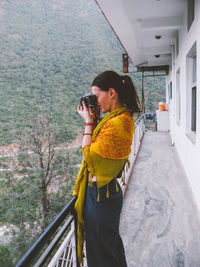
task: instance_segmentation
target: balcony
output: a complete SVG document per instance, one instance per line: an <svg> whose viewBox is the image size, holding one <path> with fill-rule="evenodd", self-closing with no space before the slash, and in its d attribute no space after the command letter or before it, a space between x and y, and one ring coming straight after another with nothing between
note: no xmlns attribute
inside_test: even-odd
<svg viewBox="0 0 200 267"><path fill-rule="evenodd" d="M124 194L124 203L121 217L120 232L123 239L127 257L127 262L129 267L138 266L150 266L154 267L165 266L199 266L200 258L200 235L199 231L200 225L197 210L193 201L192 193L183 169L177 155L175 147L171 145L170 137L168 132L145 131L145 114L137 120L131 154L129 158L130 162L124 169L123 176L125 178L121 184ZM15 267L30 266L78 266L76 255L76 221L73 209L75 199L72 199L55 219L41 236L18 263Z"/></svg>
<svg viewBox="0 0 200 267"><path fill-rule="evenodd" d="M200 226L199 215L194 203L192 193L186 175L177 155L175 146L171 145L170 137L168 132L146 132L132 173L124 200L123 209L121 215L120 231L125 247L128 265L129 267L138 266L158 267L165 266L200 266Z"/></svg>

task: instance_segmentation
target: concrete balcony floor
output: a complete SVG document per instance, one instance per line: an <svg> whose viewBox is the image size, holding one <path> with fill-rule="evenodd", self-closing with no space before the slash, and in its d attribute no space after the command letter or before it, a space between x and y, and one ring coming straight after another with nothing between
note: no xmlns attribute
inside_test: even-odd
<svg viewBox="0 0 200 267"><path fill-rule="evenodd" d="M195 267L200 267L200 227L199 214L195 205L189 183L185 174L177 153L175 147L171 146L170 135L166 132L146 132L141 147L127 190L125 197L121 215L120 230L121 235L125 248L128 267Z"/></svg>

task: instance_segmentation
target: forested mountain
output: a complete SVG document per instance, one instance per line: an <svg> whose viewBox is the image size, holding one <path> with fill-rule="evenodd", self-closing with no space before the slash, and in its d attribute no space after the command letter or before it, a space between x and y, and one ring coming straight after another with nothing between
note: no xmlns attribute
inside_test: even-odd
<svg viewBox="0 0 200 267"><path fill-rule="evenodd" d="M121 55L123 51L117 39L100 12L94 0L7 0L0 0L0 115L0 145L14 142L13 128L23 128L27 119L33 117L40 112L48 112L60 127L59 141L64 142L69 141L74 137L76 128L82 124L76 113L76 107L79 102L80 96L85 93L88 89L92 80L96 74L107 69L112 69L120 72L122 68ZM164 91L164 86L163 79L155 79L151 82L153 87L151 91L155 93L150 97L149 108L156 109L153 105L161 100L159 93ZM140 91L141 78L139 74L133 77L139 91Z"/></svg>
<svg viewBox="0 0 200 267"><path fill-rule="evenodd" d="M76 127L79 120L75 111L81 95L85 93L92 79L96 73L109 68L120 70L120 62L121 58L120 47L116 39L104 20L98 9L93 1L82 0L75 1L69 0L65 1L55 0L35 0L31 1L27 0L2 0L0 4L0 30L1 34L0 49L0 96L1 130L0 139L1 143L7 143L12 142L11 128L15 127L23 127L25 117L32 117L41 110L51 112L52 116L62 125L60 139L64 142L73 136L73 131Z"/></svg>

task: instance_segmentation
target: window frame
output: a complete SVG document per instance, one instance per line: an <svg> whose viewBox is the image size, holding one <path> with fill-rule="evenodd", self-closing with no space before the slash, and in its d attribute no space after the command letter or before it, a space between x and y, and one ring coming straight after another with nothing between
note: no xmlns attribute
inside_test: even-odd
<svg viewBox="0 0 200 267"><path fill-rule="evenodd" d="M186 107L186 134L190 140L194 143L196 142L196 136L197 116L197 57L196 42L195 42L190 50L187 55L186 60L187 85L186 96Z"/></svg>
<svg viewBox="0 0 200 267"><path fill-rule="evenodd" d="M180 125L181 117L181 95L180 80L180 68L179 68L176 73L176 122L179 126Z"/></svg>
<svg viewBox="0 0 200 267"><path fill-rule="evenodd" d="M187 0L187 30L189 31L193 22L195 18L195 0Z"/></svg>

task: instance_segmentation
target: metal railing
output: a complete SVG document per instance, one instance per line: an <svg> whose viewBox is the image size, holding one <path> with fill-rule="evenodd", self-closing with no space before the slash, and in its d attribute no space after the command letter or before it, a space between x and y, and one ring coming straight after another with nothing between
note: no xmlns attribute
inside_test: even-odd
<svg viewBox="0 0 200 267"><path fill-rule="evenodd" d="M77 198L73 197L56 217L49 225L46 229L20 260L15 267L28 267L32 266L37 267L42 266L46 266L50 267L59 266L75 267L79 266L77 261L76 248L76 217L74 211L74 204Z"/></svg>
<svg viewBox="0 0 200 267"><path fill-rule="evenodd" d="M144 113L140 118L136 120L135 125L135 129L133 137L133 144L132 142L131 152L129 156L128 161L126 164L122 173L122 180L120 177L119 182L122 188L123 194L124 195L126 191L127 186L131 175L132 173L133 167L135 163L136 158L141 145L142 140L145 130L145 125L146 117Z"/></svg>
<svg viewBox="0 0 200 267"><path fill-rule="evenodd" d="M64 266L69 267L78 267L79 265L77 258L76 243L76 218L74 210L74 206L76 198L72 198L63 209L50 224L38 239L21 259L15 267L28 267L32 266L37 267L42 266L55 267L53 266L60 267ZM129 162L126 164L124 169L122 173L123 178L121 184L123 192L124 194L131 175L134 163L141 144L143 135L145 130L145 113L135 123L135 130L133 138L133 142L129 158Z"/></svg>

